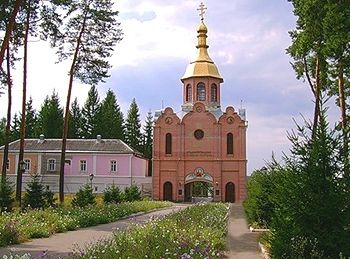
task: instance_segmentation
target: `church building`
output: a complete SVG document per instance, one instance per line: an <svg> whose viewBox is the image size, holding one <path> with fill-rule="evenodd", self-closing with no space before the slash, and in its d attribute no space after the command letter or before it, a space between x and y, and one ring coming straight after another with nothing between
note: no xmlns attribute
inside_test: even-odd
<svg viewBox="0 0 350 259"><path fill-rule="evenodd" d="M181 79L183 90L183 102L180 112L176 112L169 106L156 115L154 129L153 162L153 199L158 200L185 201L194 201L201 198L217 201L242 202L246 195L246 170L247 166L246 151L246 133L247 123L245 119L245 110L240 108L238 112L230 105L223 111L220 104L221 86L223 79L216 65L208 54L207 35L208 30L204 22L203 16L205 8L202 3L199 9L201 13L201 21L197 31L198 45L197 43L198 54L197 58L187 66L185 73Z"/></svg>

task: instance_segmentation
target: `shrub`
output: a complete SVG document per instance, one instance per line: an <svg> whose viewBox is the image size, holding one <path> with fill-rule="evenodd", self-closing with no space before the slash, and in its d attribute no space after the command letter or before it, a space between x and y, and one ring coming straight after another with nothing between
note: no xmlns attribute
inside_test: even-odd
<svg viewBox="0 0 350 259"><path fill-rule="evenodd" d="M139 189L136 185L132 185L129 187L127 187L124 189L123 200L126 201L132 202L133 201L141 200L141 193Z"/></svg>
<svg viewBox="0 0 350 259"><path fill-rule="evenodd" d="M112 186L107 187L103 193L103 199L104 203L117 203L121 202L122 197L121 192L119 188L113 184Z"/></svg>
<svg viewBox="0 0 350 259"><path fill-rule="evenodd" d="M94 195L91 186L88 184L86 184L82 186L76 194L72 201L72 205L76 207L83 207L96 204L95 196Z"/></svg>
<svg viewBox="0 0 350 259"><path fill-rule="evenodd" d="M12 196L13 192L13 186L9 183L8 179L4 178L6 179L0 179L0 212L9 211L11 211L14 200Z"/></svg>
<svg viewBox="0 0 350 259"><path fill-rule="evenodd" d="M43 195L44 197L45 203L45 207L54 207L56 206L56 202L57 198L54 197L55 194L51 191L50 190L46 190Z"/></svg>
<svg viewBox="0 0 350 259"><path fill-rule="evenodd" d="M28 183L24 197L23 202L24 207L29 207L33 209L38 208L44 208L45 206L44 190L44 186L40 183L38 175L33 175L30 183Z"/></svg>

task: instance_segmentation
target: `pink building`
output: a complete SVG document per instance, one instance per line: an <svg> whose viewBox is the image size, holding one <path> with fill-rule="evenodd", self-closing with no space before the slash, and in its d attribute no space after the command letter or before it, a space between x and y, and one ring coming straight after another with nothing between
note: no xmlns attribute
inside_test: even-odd
<svg viewBox="0 0 350 259"><path fill-rule="evenodd" d="M198 29L198 55L197 59L189 64L184 75L181 79L183 86L183 103L181 112L175 113L173 109L169 107L157 114L154 128L153 165L153 199L160 200L191 201L204 198L217 201L242 202L246 194L246 132L247 124L245 120L245 110L241 109L237 112L231 105L222 111L220 101L222 78L217 67L208 54L208 46L206 42L207 34L207 28L202 19Z"/></svg>
<svg viewBox="0 0 350 259"><path fill-rule="evenodd" d="M94 191L100 193L108 186L114 184L118 186L122 189L133 184L138 185L141 190L150 193L152 178L147 176L147 160L143 158L141 154L131 148L121 140L117 139L103 139L98 134L97 139L68 139L67 144L65 168L65 193L75 193L84 183L91 183L93 187ZM26 182L30 181L30 175L35 174L40 175L44 185L48 186L53 192L58 192L58 180L60 164L60 154L62 141L59 139L45 139L42 134L39 139L25 139L25 146L24 159L26 170L23 176L24 188ZM19 140L12 142L9 146L8 170L7 175L11 178L15 178L17 173L19 146ZM0 155L0 166L2 163L3 152ZM0 151L3 151L4 146L1 146ZM93 175L92 183L91 180L91 175Z"/></svg>

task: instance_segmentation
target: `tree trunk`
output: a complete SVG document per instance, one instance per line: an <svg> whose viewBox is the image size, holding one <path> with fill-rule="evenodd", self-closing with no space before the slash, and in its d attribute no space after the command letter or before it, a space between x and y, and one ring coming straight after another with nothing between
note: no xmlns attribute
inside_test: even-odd
<svg viewBox="0 0 350 259"><path fill-rule="evenodd" d="M320 61L318 56L317 55L316 62L315 83L314 92L315 100L314 117L313 124L312 137L314 137L316 133L317 128L320 114L320 94L321 90L320 75Z"/></svg>
<svg viewBox="0 0 350 259"><path fill-rule="evenodd" d="M7 77L8 97L8 101L7 116L5 134L5 142L3 159L2 170L2 181L5 181L6 177L7 163L8 158L9 140L10 133L11 117L12 97L12 83L11 74L10 53L10 48L8 44L7 49Z"/></svg>
<svg viewBox="0 0 350 259"><path fill-rule="evenodd" d="M14 10L13 8L12 14L6 27L6 31L1 48L0 53L0 68L2 65L5 53L5 51L7 48L9 44L10 36L12 33L14 27L15 21L16 16L18 12L22 1L20 0L16 0L14 6Z"/></svg>
<svg viewBox="0 0 350 259"><path fill-rule="evenodd" d="M20 139L20 144L17 174L16 198L17 202L18 201L20 208L21 206L21 201L22 179L22 166L24 154L24 143L26 123L26 99L27 77L27 69L28 43L30 15L30 1L28 1L28 7L26 19L26 26L24 38L24 47L23 70L23 82L22 105L22 114L21 118Z"/></svg>
<svg viewBox="0 0 350 259"><path fill-rule="evenodd" d="M78 37L74 55L71 66L69 76L70 74L69 84L66 103L65 111L64 124L62 140L61 156L60 161L59 187L59 197L60 203L64 203L64 175L65 159L66 145L69 127L69 123L70 111L69 111L71 95L73 83L75 69L76 63L78 56L81 43L81 39L83 34L85 30L86 21L87 17L87 13L86 11L81 29Z"/></svg>

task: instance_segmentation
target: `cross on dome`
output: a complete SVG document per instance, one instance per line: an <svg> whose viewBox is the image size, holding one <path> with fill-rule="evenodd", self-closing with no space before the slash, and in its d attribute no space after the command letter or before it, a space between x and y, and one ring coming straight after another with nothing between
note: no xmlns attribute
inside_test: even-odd
<svg viewBox="0 0 350 259"><path fill-rule="evenodd" d="M204 19L205 10L207 10L207 6L206 8L205 6L202 1L201 4L200 3L199 8L196 9L199 11L200 11L199 17L200 15L202 22Z"/></svg>

